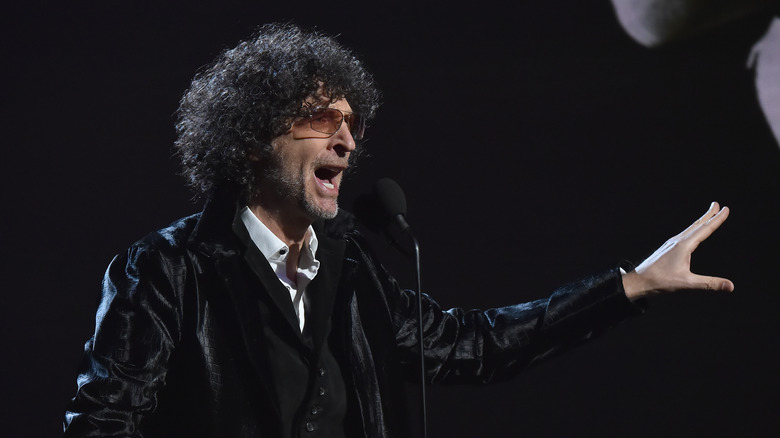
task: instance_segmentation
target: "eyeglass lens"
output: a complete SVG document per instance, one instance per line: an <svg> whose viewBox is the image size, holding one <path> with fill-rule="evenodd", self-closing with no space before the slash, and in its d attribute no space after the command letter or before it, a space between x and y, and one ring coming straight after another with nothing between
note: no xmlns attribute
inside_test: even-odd
<svg viewBox="0 0 780 438"><path fill-rule="evenodd" d="M331 135L335 134L340 128L343 121L346 120L347 125L352 135L355 140L361 140L363 136L365 124L361 116L357 114L351 113L344 114L340 110L333 108L322 108L314 111L310 117L311 128L318 132Z"/></svg>

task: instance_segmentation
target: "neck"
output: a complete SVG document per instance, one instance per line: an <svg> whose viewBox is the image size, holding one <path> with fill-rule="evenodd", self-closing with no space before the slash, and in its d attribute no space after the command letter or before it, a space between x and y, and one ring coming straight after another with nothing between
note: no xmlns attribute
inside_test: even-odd
<svg viewBox="0 0 780 438"><path fill-rule="evenodd" d="M312 222L310 219L300 217L296 218L284 214L278 210L271 210L264 208L259 204L248 205L251 212L275 235L290 248L294 246L301 246L308 233L308 229Z"/></svg>
<svg viewBox="0 0 780 438"><path fill-rule="evenodd" d="M299 258L305 242L309 234L309 228L312 222L308 219L284 214L278 210L271 210L263 207L261 203L255 203L249 206L250 211L275 235L289 248L286 270L288 278L294 282L297 280L297 273Z"/></svg>

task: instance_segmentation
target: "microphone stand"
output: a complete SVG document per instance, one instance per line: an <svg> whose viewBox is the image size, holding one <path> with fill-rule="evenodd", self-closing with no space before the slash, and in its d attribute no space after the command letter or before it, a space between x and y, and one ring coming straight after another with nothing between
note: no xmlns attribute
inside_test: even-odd
<svg viewBox="0 0 780 438"><path fill-rule="evenodd" d="M426 397L426 381L425 377L426 371L425 367L424 346L423 342L424 336L422 306L421 271L420 254L419 245L416 238L410 233L409 233L414 243L415 251L415 258L417 277L417 294L418 316L418 338L420 361L420 382L421 402L422 432L422 437L427 438L427 420Z"/></svg>
<svg viewBox="0 0 780 438"><path fill-rule="evenodd" d="M424 349L424 334L422 302L421 272L420 251L418 241L410 230L409 226L404 217L406 210L406 201L403 191L396 182L388 178L383 178L376 182L373 190L374 194L373 198L368 198L361 204L364 208L358 210L363 210L370 222L383 222L383 218L394 220L401 230L409 235L414 245L414 251L417 279L417 321L418 331L417 336L419 352L420 370L421 418L422 438L427 438L427 426L426 373ZM389 223L385 223L385 230L391 244L403 254L409 256L408 252L403 250L397 243L390 232ZM372 207L372 199L376 201Z"/></svg>
<svg viewBox="0 0 780 438"><path fill-rule="evenodd" d="M424 333L422 303L421 273L420 250L419 244L402 214L397 214L396 219L403 231L407 233L412 240L414 247L414 253L416 269L417 303L418 310L417 319L417 332L420 367L420 385L421 407L421 426L422 438L427 438L427 417L426 384L425 374L426 376L424 349Z"/></svg>

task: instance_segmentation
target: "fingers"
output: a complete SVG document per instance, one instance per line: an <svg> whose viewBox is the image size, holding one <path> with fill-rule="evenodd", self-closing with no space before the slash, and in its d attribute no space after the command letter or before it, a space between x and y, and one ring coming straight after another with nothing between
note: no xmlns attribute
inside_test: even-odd
<svg viewBox="0 0 780 438"><path fill-rule="evenodd" d="M712 216L717 212L719 211L720 207L719 208L719 203L715 201L713 201L709 207L707 211L698 221L704 222L704 221L708 220L708 218Z"/></svg>
<svg viewBox="0 0 780 438"><path fill-rule="evenodd" d="M717 202L712 202L707 212L677 236L678 240L687 240L690 247L691 252L695 250L701 242L708 238L713 232L719 228L729 215L730 210L726 207L721 208Z"/></svg>
<svg viewBox="0 0 780 438"><path fill-rule="evenodd" d="M728 207L723 207L713 216L708 219L697 228L692 231L689 238L693 241L694 245L696 246L707 238L725 222L729 215L730 211ZM712 204L717 206L717 202Z"/></svg>
<svg viewBox="0 0 780 438"><path fill-rule="evenodd" d="M690 233L701 227L701 225L705 223L717 213L719 209L719 204L716 202L712 202L707 211L707 212L693 223L682 232L680 233L679 237L685 237Z"/></svg>

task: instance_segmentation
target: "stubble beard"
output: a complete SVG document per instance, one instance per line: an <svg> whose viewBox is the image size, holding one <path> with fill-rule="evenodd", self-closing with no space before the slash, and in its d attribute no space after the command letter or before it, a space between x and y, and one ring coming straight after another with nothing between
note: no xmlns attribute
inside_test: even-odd
<svg viewBox="0 0 780 438"><path fill-rule="evenodd" d="M306 183L307 175L296 172L286 170L283 164L273 159L274 162L263 171L263 178L266 182L265 187L272 187L276 196L280 199L297 203L300 208L314 220L326 220L335 218L339 211L337 198L333 200L335 207L331 210L320 207L315 201L310 198L306 190Z"/></svg>

